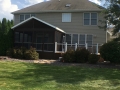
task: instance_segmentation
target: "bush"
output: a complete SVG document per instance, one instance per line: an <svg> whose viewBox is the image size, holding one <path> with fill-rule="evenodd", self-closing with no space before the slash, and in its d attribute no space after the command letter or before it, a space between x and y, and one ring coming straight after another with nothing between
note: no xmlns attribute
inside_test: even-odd
<svg viewBox="0 0 120 90"><path fill-rule="evenodd" d="M61 56L64 58L62 58L63 62L70 62L68 63L74 62L75 58L74 60L74 51L71 49L69 50Z"/></svg>
<svg viewBox="0 0 120 90"><path fill-rule="evenodd" d="M99 58L99 56L95 54L90 54L88 58L88 62L92 64L96 64L98 62Z"/></svg>
<svg viewBox="0 0 120 90"><path fill-rule="evenodd" d="M11 48L7 50L6 55L10 57L13 57L13 49Z"/></svg>
<svg viewBox="0 0 120 90"><path fill-rule="evenodd" d="M37 53L35 48L30 47L30 49L26 50L25 53L25 59L30 60L34 60L39 59L39 54Z"/></svg>
<svg viewBox="0 0 120 90"><path fill-rule="evenodd" d="M21 47L19 48L11 48L7 51L6 55L10 57L21 59L24 59L24 54L26 50L26 48L25 47Z"/></svg>
<svg viewBox="0 0 120 90"><path fill-rule="evenodd" d="M7 51L6 55L7 53L7 56L14 58L21 59L26 59L30 60L39 59L39 55L36 51L36 49L31 47L31 48L27 50L25 47L22 47L18 48L11 48Z"/></svg>
<svg viewBox="0 0 120 90"><path fill-rule="evenodd" d="M78 48L75 52L75 62L82 63L86 63L88 61L88 57L90 53L88 50L84 48L80 49Z"/></svg>
<svg viewBox="0 0 120 90"><path fill-rule="evenodd" d="M107 61L110 61L112 63L120 63L120 42L116 42L112 41L107 43L106 43L103 45L102 46L100 49L100 53L102 58Z"/></svg>

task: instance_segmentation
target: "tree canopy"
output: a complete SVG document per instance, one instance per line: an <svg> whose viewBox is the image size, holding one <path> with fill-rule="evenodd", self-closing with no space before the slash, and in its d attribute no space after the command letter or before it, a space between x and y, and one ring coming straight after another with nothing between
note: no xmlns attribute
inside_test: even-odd
<svg viewBox="0 0 120 90"><path fill-rule="evenodd" d="M13 39L13 30L12 32L11 28L13 25L13 20L8 20L5 18L3 18L1 22L0 20L0 55L6 55L6 51L10 48L12 47Z"/></svg>
<svg viewBox="0 0 120 90"><path fill-rule="evenodd" d="M105 17L105 18L107 22L108 26L111 25L115 26L114 27L114 29L113 34L117 34L115 33L119 32L120 28L120 0L100 0L98 1L105 2L104 5L105 6L107 6L105 11L104 12L106 16Z"/></svg>

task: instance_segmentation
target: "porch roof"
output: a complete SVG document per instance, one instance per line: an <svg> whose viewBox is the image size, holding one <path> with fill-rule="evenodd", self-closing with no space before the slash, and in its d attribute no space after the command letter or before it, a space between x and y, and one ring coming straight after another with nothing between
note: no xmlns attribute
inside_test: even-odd
<svg viewBox="0 0 120 90"><path fill-rule="evenodd" d="M14 29L19 26L27 22L27 21L31 21L29 20L34 19L47 25L61 32L66 33L65 31L55 26L44 21L33 16L19 23L11 28L12 29Z"/></svg>

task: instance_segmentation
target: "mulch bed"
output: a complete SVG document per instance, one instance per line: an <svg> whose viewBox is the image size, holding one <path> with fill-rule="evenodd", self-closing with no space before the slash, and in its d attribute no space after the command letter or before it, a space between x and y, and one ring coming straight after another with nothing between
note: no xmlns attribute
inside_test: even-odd
<svg viewBox="0 0 120 90"><path fill-rule="evenodd" d="M34 60L24 60L11 58L4 56L0 56L0 60L3 61L16 61L30 63L34 63L47 64L55 65L60 66L78 66L83 67L96 68L107 68L116 69L120 69L120 64L112 64L108 62L102 62L95 64L83 63L85 64L79 63L67 63L61 62L58 60L48 60L44 59Z"/></svg>

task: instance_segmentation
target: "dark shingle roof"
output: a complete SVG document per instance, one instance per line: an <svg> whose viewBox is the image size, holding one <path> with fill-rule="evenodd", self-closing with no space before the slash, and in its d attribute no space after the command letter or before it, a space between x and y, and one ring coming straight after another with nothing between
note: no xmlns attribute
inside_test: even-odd
<svg viewBox="0 0 120 90"><path fill-rule="evenodd" d="M29 13L44 12L56 12L69 11L67 12L72 11L99 11L103 9L98 6L98 5L87 0L59 0L61 1L57 0L51 0L49 1L48 1L36 4L22 9L11 13L14 13L12 14L19 13ZM70 7L66 7L66 4L71 4Z"/></svg>

